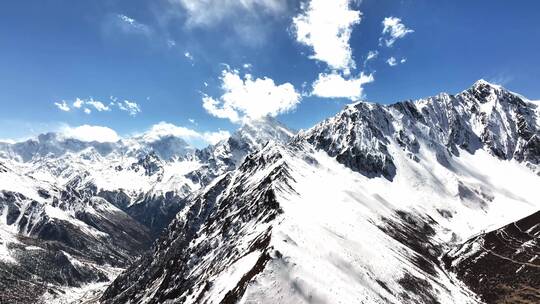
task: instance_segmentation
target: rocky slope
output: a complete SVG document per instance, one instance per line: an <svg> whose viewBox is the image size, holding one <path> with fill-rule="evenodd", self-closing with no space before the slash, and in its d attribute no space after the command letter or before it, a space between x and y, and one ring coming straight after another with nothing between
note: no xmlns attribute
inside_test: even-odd
<svg viewBox="0 0 540 304"><path fill-rule="evenodd" d="M444 256L443 260L448 268L456 273L458 277L480 296L487 303L538 303L540 299L540 263L538 259L540 252L540 211L495 230L477 235Z"/></svg>
<svg viewBox="0 0 540 304"><path fill-rule="evenodd" d="M2 289L0 296L0 302L13 303L36 303L41 295L46 293L54 295L61 294L64 287L78 287L93 282L107 282L116 268L125 268L150 245L151 239L147 229L122 211L103 199L89 196L76 190L66 187L60 187L22 175L12 168L0 163L0 285Z"/></svg>
<svg viewBox="0 0 540 304"><path fill-rule="evenodd" d="M149 253L112 283L101 299L104 303L295 303L480 303L484 295L472 286L465 284L448 271L441 259L445 252L476 234L517 220L539 210L538 167L539 105L500 87L479 80L470 89L455 95L441 94L436 97L386 106L362 102L348 106L335 116L296 136L289 144L271 143L245 158L238 168L216 179L186 201L186 205Z"/></svg>

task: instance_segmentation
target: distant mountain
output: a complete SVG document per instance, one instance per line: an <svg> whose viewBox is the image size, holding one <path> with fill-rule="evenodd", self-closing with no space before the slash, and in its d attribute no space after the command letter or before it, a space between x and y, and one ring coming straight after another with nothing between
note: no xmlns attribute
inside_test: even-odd
<svg viewBox="0 0 540 304"><path fill-rule="evenodd" d="M51 133L41 134L36 138L16 143L0 143L0 155L2 158L11 159L21 162L34 162L40 159L47 158L56 158L64 156L67 154L77 154L87 151L92 151L93 153L102 157L111 156L136 157L142 157L151 152L153 152L162 158L167 160L176 157L182 157L196 149L192 148L181 138L170 135L157 137L150 137L143 135L136 136L126 139L122 139L116 142L89 142L66 137L60 133Z"/></svg>
<svg viewBox="0 0 540 304"><path fill-rule="evenodd" d="M481 277L483 269L463 275L457 263L450 268L444 257L476 234L503 226L538 211L540 206L539 147L540 105L501 87L480 80L470 88L456 95L443 94L422 100L401 102L388 106L362 102L347 106L343 111L308 130L300 132L287 143L268 142L228 168L237 167L216 177L185 200L184 206L154 245L152 249L113 282L101 297L102 303L365 303L482 303L486 292L464 282ZM213 163L234 163L233 151L240 146L230 139L222 148L200 153ZM522 290L514 289L511 296L525 298L538 287L535 275ZM506 267L499 286L514 287L510 273L513 267ZM502 258L501 264L513 262ZM509 253L501 249L501 257Z"/></svg>

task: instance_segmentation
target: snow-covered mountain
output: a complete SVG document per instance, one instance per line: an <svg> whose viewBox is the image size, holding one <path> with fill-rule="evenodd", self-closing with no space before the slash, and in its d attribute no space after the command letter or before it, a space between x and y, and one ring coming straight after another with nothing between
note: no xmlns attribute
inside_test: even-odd
<svg viewBox="0 0 540 304"><path fill-rule="evenodd" d="M258 149L271 138L286 141L294 134L273 119L248 122L227 140L201 150L192 149L182 139L166 136L158 138L142 135L112 143L84 142L53 133L41 135L36 139L14 144L3 144L0 148L0 218L0 253L2 269L9 270L0 277L1 284L9 291L0 297L0 301L32 302L40 296L48 302L74 292L74 288L83 285L97 288L106 283L144 251L184 206L189 197L216 177L236 168L247 154ZM28 281L28 286L16 285L19 280ZM28 293L20 293L24 288L30 288ZM42 262L52 260L51 266ZM51 278L57 271L59 278ZM57 287L45 288L49 284Z"/></svg>
<svg viewBox="0 0 540 304"><path fill-rule="evenodd" d="M481 303L486 295L469 282L482 278L479 273L460 274L459 262L449 264L446 260L467 261L468 251L459 249L471 238L523 218L539 210L540 105L498 86L480 80L469 89L456 95L441 94L432 98L402 102L387 106L362 102L350 105L333 117L293 137L288 143L270 142L247 156L236 169L217 176L185 201L185 205L148 253L115 280L100 299L104 303L467 303ZM507 276L499 283L511 286L512 276ZM205 153L217 163L222 160L213 153ZM517 260L525 268L534 266ZM500 263L515 263L501 258Z"/></svg>

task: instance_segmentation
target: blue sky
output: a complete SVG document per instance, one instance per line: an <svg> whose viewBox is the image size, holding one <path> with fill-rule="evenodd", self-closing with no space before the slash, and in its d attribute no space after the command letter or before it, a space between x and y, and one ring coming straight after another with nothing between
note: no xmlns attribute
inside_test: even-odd
<svg viewBox="0 0 540 304"><path fill-rule="evenodd" d="M22 0L0 2L0 138L21 139L40 132L90 125L109 127L122 136L142 132L161 122L180 127L182 132L233 131L244 118L270 113L294 129L306 128L335 113L345 105L359 98L382 103L425 97L444 91L454 93L463 90L480 78L503 85L532 99L540 99L540 26L538 22L540 2L531 0L514 2L498 0L454 1L404 0L325 1L247 0L242 5L232 0L169 0L53 1ZM334 20L320 23L320 12L329 12L335 9ZM369 51L379 54L364 64ZM337 37L332 37L332 26L340 30ZM193 136L199 141L209 141L206 136ZM77 109L73 104L78 98L82 101ZM312 35L302 38L302 29ZM317 90L313 87L318 79L321 85ZM105 107L98 111L96 100ZM388 30L383 34L385 19Z"/></svg>

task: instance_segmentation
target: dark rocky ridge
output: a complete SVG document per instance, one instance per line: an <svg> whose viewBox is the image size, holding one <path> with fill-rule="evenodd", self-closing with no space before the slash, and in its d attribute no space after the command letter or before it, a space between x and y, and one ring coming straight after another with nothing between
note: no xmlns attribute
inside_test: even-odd
<svg viewBox="0 0 540 304"><path fill-rule="evenodd" d="M282 212L276 200L273 188L279 183L282 187L288 187L287 181L289 177L286 164L274 168L257 185L249 181L260 171L266 169L281 158L279 151L269 155L265 149L259 153L248 156L238 170L222 177L210 187L198 195L178 218L170 224L167 230L153 246L152 254L147 255L113 282L101 299L105 303L124 303L128 301L139 302L147 291L151 289L154 296L148 303L162 303L166 301L180 302L185 301L184 295L188 290L199 289L201 298L210 286L205 283L212 275L220 273L239 259L253 252L260 252L259 258L255 266L233 291L229 292L221 303L235 303L243 293L246 284L258 271L262 270L272 250L268 246L271 235L271 228L255 232L243 229L247 225L251 226L269 224ZM243 251L240 244L248 235L251 241ZM196 271L205 266L202 272ZM155 282L161 282L156 287Z"/></svg>

